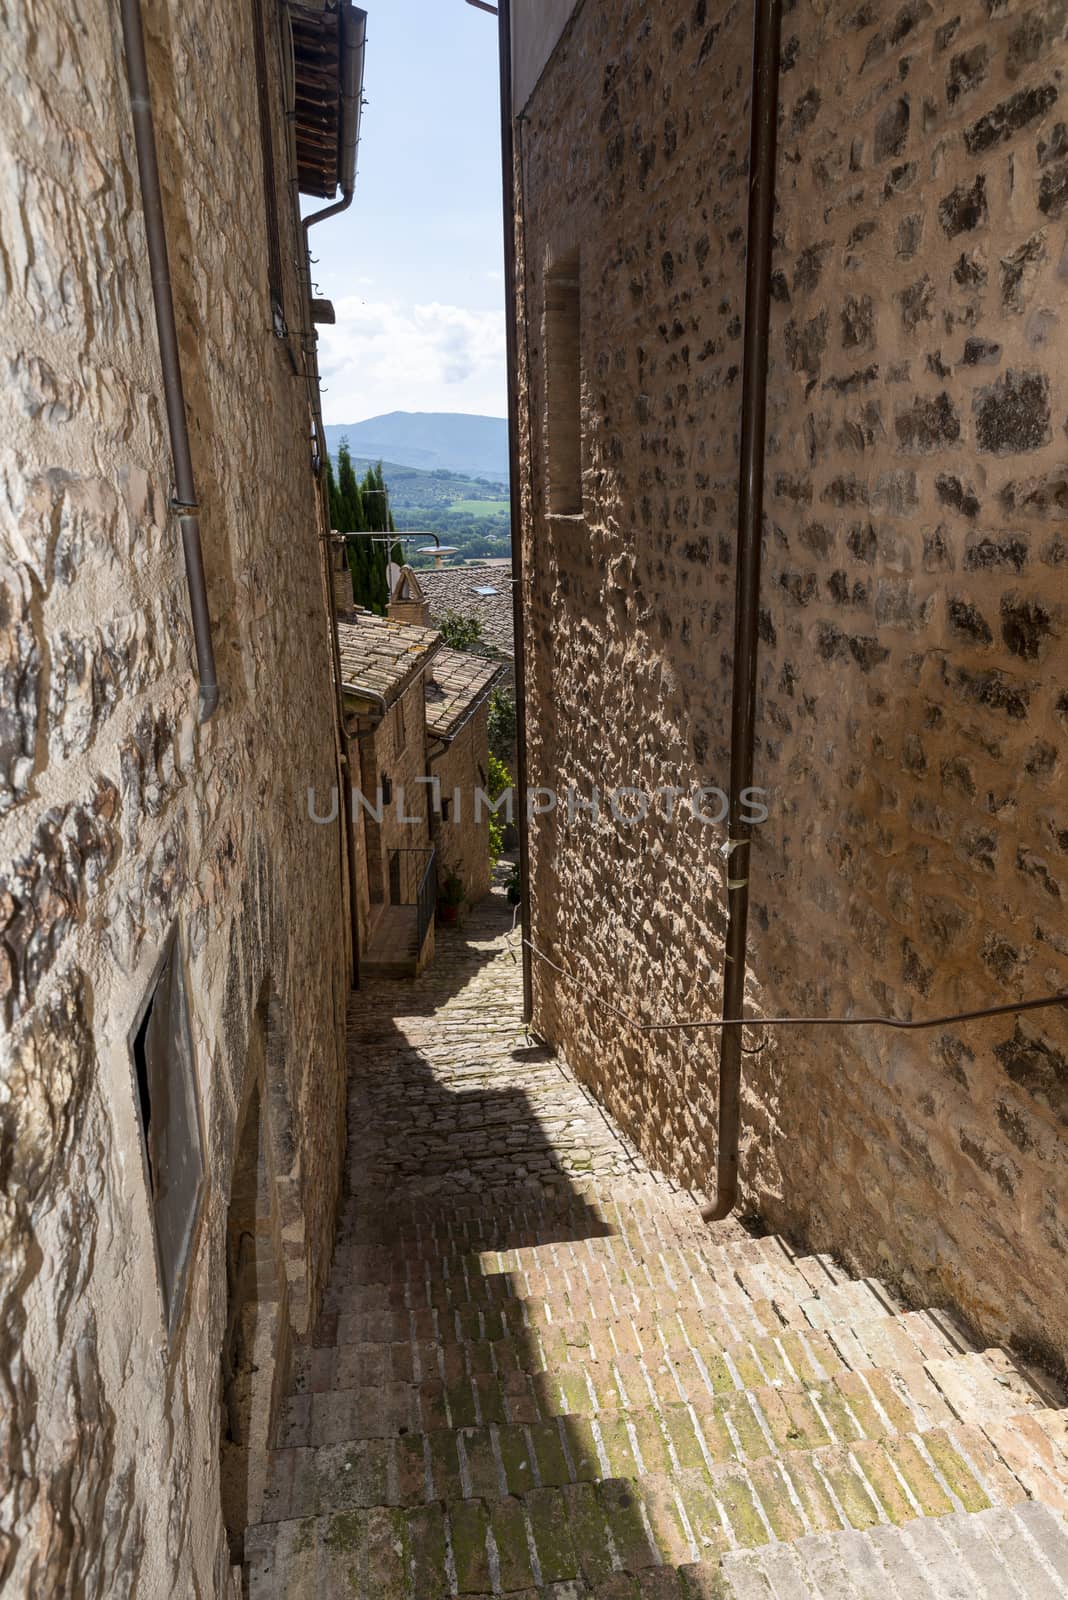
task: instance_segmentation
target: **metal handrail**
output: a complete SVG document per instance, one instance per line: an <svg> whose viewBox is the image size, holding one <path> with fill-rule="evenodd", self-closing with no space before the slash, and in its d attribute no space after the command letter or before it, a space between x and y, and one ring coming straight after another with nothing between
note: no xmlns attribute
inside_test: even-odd
<svg viewBox="0 0 1068 1600"><path fill-rule="evenodd" d="M436 911L437 897L436 853L433 847L392 849L389 855L389 874L390 902L395 905L415 907L416 912L417 946L420 950Z"/></svg>
<svg viewBox="0 0 1068 1600"><path fill-rule="evenodd" d="M436 914L437 898L437 875L435 854L432 849L419 886L417 898L417 935L418 949L422 949L423 942Z"/></svg>

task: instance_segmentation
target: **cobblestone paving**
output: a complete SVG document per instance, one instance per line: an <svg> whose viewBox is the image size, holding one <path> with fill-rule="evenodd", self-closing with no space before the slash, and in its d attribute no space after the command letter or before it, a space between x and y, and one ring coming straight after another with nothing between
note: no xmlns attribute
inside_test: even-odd
<svg viewBox="0 0 1068 1600"><path fill-rule="evenodd" d="M703 1227L692 1199L650 1173L560 1062L527 1042L520 1028L520 975L509 942L510 915L497 893L462 930L441 930L435 966L413 984L371 983L357 999L350 1024L350 1178L327 1302L312 1342L297 1352L262 1519L246 1540L251 1600L443 1600L447 1596L512 1595L537 1600L902 1600L920 1596L1042 1600L1068 1595L1068 1424L1061 1394L1001 1351L979 1351L944 1314L904 1310L883 1287L733 1224Z"/></svg>

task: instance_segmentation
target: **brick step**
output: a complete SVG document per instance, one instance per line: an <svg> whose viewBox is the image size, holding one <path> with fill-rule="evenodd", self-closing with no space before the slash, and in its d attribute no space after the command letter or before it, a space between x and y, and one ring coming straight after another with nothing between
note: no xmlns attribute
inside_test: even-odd
<svg viewBox="0 0 1068 1600"><path fill-rule="evenodd" d="M341 1345L300 1352L293 1380L294 1415L311 1408L312 1396L357 1391L378 1395L370 1409L378 1411L386 1394L413 1391L403 1403L404 1425L411 1425L412 1415L440 1414L443 1408L461 1419L529 1420L532 1415L591 1415L643 1405L712 1404L739 1394L763 1394L791 1405L795 1394L827 1406L848 1405L860 1418L896 1419L895 1428L952 1420L987 1421L1044 1408L1044 1399L1016 1373L1003 1382L997 1351L945 1361L850 1365L827 1340L825 1347L787 1337L764 1341L764 1360L755 1344L712 1353L706 1362L692 1349L649 1356L611 1353L603 1361L578 1350L525 1352L510 1340L496 1346L456 1344Z"/></svg>
<svg viewBox="0 0 1068 1600"><path fill-rule="evenodd" d="M733 1460L886 1438L939 1427L982 1424L992 1438L1003 1427L1014 1460L1035 1463L1039 1481L1057 1482L1063 1467L1064 1442L1050 1421L1064 1413L1038 1409L1020 1411L1021 1399L1009 1388L992 1395L990 1383L975 1383L976 1402L965 1408L959 1394L953 1406L921 1367L909 1374L843 1371L822 1382L740 1388L713 1396L706 1391L686 1399L647 1371L632 1374L628 1390L620 1372L573 1368L535 1380L479 1374L450 1382L434 1379L416 1383L385 1381L292 1396L285 1406L276 1436L279 1450L310 1449L362 1440L372 1441L367 1453L384 1458L391 1437L406 1441L465 1429L489 1459L489 1440L523 1451L524 1428L539 1428L541 1437L550 1437L562 1427L575 1438L594 1439L614 1474ZM1029 1440L1025 1457L1019 1457L1019 1440ZM351 1374L343 1369L337 1376L343 1383Z"/></svg>
<svg viewBox="0 0 1068 1600"><path fill-rule="evenodd" d="M842 1344L868 1333L878 1343L880 1329L885 1330L884 1350L915 1348L923 1359L951 1358L972 1348L939 1312L888 1312L876 1296L825 1299L814 1295L801 1304L725 1296L711 1280L694 1277L674 1287L665 1282L639 1288L617 1281L605 1287L547 1275L518 1281L503 1273L492 1277L451 1277L394 1284L332 1285L316 1337L317 1342L394 1342L410 1337L479 1341L586 1323L597 1346L611 1343L611 1330L633 1326L652 1329L681 1317L690 1325L698 1318L708 1338L721 1347L782 1334L785 1329L807 1336L820 1331Z"/></svg>
<svg viewBox="0 0 1068 1600"><path fill-rule="evenodd" d="M653 1566L634 1573L619 1571L593 1587L584 1581L524 1590L524 1600L831 1600L961 1600L962 1592L992 1600L1063 1600L1068 1594L1068 1523L1031 1500L1012 1507L997 1507L970 1515L955 1513L902 1526L877 1525L862 1533L852 1529L806 1535L789 1545L778 1543L728 1553L720 1560ZM275 1600L284 1593L288 1600L322 1600L330 1577L309 1547L304 1577L308 1589L272 1587L275 1546L265 1540L258 1552L252 1600ZM419 1595L416 1600L452 1600L451 1589L446 1595Z"/></svg>
<svg viewBox="0 0 1068 1600"><path fill-rule="evenodd" d="M678 1228L664 1215L597 1220L597 1226L577 1235L570 1218L532 1219L516 1214L507 1225L510 1230L523 1229L530 1234L528 1242L499 1243L501 1228L499 1215L447 1229L444 1223L430 1231L414 1230L410 1238L400 1239L383 1228L368 1239L366 1227L361 1226L359 1243L339 1245L338 1261L360 1281L386 1282L426 1275L426 1266L489 1275L572 1267L576 1270L605 1261L610 1265L629 1264L638 1270L643 1262L674 1277L699 1270L738 1290L741 1271L765 1272L768 1283L798 1299L832 1286L848 1286L853 1280L824 1256L796 1256L776 1237L736 1237L723 1244L707 1237L708 1229ZM755 1298L767 1298L772 1290L762 1285L752 1292ZM898 1306L884 1289L881 1299L890 1310Z"/></svg>
<svg viewBox="0 0 1068 1600"><path fill-rule="evenodd" d="M565 1315L578 1315L576 1308L590 1306L594 1315L614 1317L645 1304L663 1309L682 1302L744 1318L753 1306L776 1306L775 1322L822 1326L879 1315L895 1315L904 1308L873 1283L862 1279L837 1283L825 1278L817 1291L799 1271L766 1273L767 1284L754 1279L752 1290L739 1281L734 1268L702 1259L698 1252L682 1248L639 1254L623 1249L616 1238L608 1237L564 1245L537 1246L527 1250L441 1255L434 1262L404 1259L385 1248L339 1247L326 1301L330 1309L347 1309L357 1302L376 1305L435 1306L440 1309L519 1298L565 1306Z"/></svg>
<svg viewBox="0 0 1068 1600"><path fill-rule="evenodd" d="M510 1300L495 1307L412 1311L392 1308L322 1316L310 1344L296 1352L296 1383L319 1389L333 1382L338 1358L331 1351L347 1349L346 1363L361 1362L379 1377L405 1380L444 1369L447 1375L520 1371L532 1374L580 1364L643 1360L653 1371L669 1365L684 1387L717 1391L806 1377L818 1381L836 1370L882 1368L908 1372L931 1361L966 1360L924 1312L824 1329L775 1327L745 1339L735 1326L690 1306L626 1317L557 1322L536 1305ZM1048 1380L1037 1387L1029 1371L995 1350L980 1357L997 1368L998 1383L1034 1395L1045 1403L1062 1404L1061 1394Z"/></svg>
<svg viewBox="0 0 1068 1600"><path fill-rule="evenodd" d="M380 1188L345 1196L339 1218L342 1238L357 1231L362 1242L400 1248L423 1247L436 1257L442 1242L452 1241L462 1249L509 1248L516 1244L561 1241L608 1234L639 1237L637 1230L657 1226L664 1235L699 1241L744 1235L741 1225L733 1221L712 1226L702 1223L696 1199L650 1182L627 1191L622 1184L610 1193L581 1189L562 1177L556 1184L512 1184L506 1197L450 1195L435 1197L396 1196L396 1206L382 1207Z"/></svg>
<svg viewBox="0 0 1068 1600"><path fill-rule="evenodd" d="M290 1599L305 1593L298 1584L342 1569L353 1577L355 1593L425 1600L432 1595L518 1593L549 1583L585 1582L594 1590L617 1572L722 1560L732 1552L849 1528L863 1530L1019 1503L1028 1497L979 1429L960 1428L740 1461L612 1478L595 1448L575 1455L558 1442L553 1466L548 1447L532 1441L539 1470L557 1479L513 1493L503 1453L462 1471L458 1453L451 1477L444 1463L439 1487L433 1457L402 1440L390 1441L396 1450L410 1449L409 1501L391 1502L389 1471L374 1470L358 1447L343 1445L293 1461L287 1499L280 1483L272 1484L271 1506L283 1515L254 1529L247 1540L253 1596L269 1594L270 1573L277 1567L290 1574Z"/></svg>
<svg viewBox="0 0 1068 1600"><path fill-rule="evenodd" d="M656 1592L657 1600L709 1600L713 1596L731 1600L896 1600L960 1600L961 1595L980 1596L987 1600L1060 1600L1068 1594L1068 1526L1045 1507L1029 1501L1013 1508L995 1508L969 1516L958 1514L911 1523L901 1530L883 1526L861 1533L850 1531L806 1536L792 1546L777 1545L728 1555L719 1569L686 1569ZM645 1600L640 1587L605 1590L604 1600ZM707 1572L707 1588L699 1587Z"/></svg>
<svg viewBox="0 0 1068 1600"><path fill-rule="evenodd" d="M956 1357L970 1369L960 1374L928 1362L926 1354L896 1323L863 1325L844 1339L818 1330L805 1334L787 1330L754 1341L716 1344L697 1313L647 1326L624 1322L604 1328L581 1324L513 1329L498 1321L491 1330L498 1338L443 1340L431 1320L405 1340L349 1343L339 1338L345 1327L332 1329L340 1342L301 1347L294 1355L293 1398L336 1390L420 1384L428 1379L469 1397L460 1406L482 1405L495 1380L507 1404L522 1407L556 1391L593 1394L600 1409L618 1407L618 1396L657 1396L657 1403L702 1403L743 1390L788 1393L834 1382L866 1410L879 1405L891 1416L910 1412L917 1427L958 1417L974 1420L982 1396L986 1415L1003 1415L1006 1397L1012 1394L1012 1410L1044 1402L1017 1374L1002 1384L999 1351L984 1357ZM928 1367L941 1372L945 1382L935 1380Z"/></svg>

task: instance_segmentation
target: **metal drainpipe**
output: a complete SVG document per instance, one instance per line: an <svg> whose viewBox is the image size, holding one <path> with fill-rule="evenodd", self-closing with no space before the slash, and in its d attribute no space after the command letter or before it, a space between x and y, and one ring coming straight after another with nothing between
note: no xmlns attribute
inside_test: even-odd
<svg viewBox="0 0 1068 1600"><path fill-rule="evenodd" d="M744 1015L749 895L751 826L743 814L742 794L752 786L753 772L765 449L771 265L773 237L781 16L781 0L756 0L755 7L741 428L727 856L728 924L725 944L722 1017L733 1022ZM704 1220L722 1220L735 1208L738 1191L742 1026L721 1029L716 1201L701 1210Z"/></svg>
<svg viewBox="0 0 1068 1600"><path fill-rule="evenodd" d="M172 503L181 531L199 682L199 720L206 723L218 707L219 692L202 554L198 505L191 456L172 290L143 26L139 0L119 0L136 150L168 425L174 467L175 489Z"/></svg>
<svg viewBox="0 0 1068 1600"><path fill-rule="evenodd" d="M498 0L498 25L506 312L506 340L510 482L510 506L516 719L519 854L521 893L523 1024L531 1023L533 1011L530 888L529 823L527 800L526 684L525 661L523 563L520 494L518 390L519 378L515 233L517 220L514 175L511 15L510 0Z"/></svg>

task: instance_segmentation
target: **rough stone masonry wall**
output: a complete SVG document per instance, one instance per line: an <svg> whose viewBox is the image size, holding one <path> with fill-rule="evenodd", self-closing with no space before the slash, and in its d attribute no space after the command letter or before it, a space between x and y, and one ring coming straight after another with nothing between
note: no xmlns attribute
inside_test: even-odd
<svg viewBox="0 0 1068 1600"><path fill-rule="evenodd" d="M785 16L757 765L772 811L753 852L753 1012L933 1014L1068 987L1063 905L1066 820L1061 802L1068 701L1063 635L1068 386L1062 371L1067 147L1065 8L798 3ZM533 784L726 784L751 8L618 0L580 6L522 120L523 293L530 401L524 433ZM775 1035L745 1060L745 1203L779 1225L900 1280L919 1299L955 1303L984 1328L1064 1356L1068 1029L1051 1013L912 1036L886 1032ZM644 1020L717 1014L723 919L721 829L592 826L556 812L535 825L534 939L588 988ZM716 1035L639 1035L536 961L536 1017L654 1159L706 1188L715 1163ZM581 244L585 434L583 519L545 516L543 271Z"/></svg>
<svg viewBox="0 0 1068 1600"><path fill-rule="evenodd" d="M450 804L449 821L436 816L433 825L439 889L453 872L462 881L465 900L472 905L484 898L491 888L491 868L489 852L489 807L480 801L479 816L475 815L475 795L478 790L489 794L488 759L488 702L483 702L446 748L430 763L429 774L440 782L440 799Z"/></svg>
<svg viewBox="0 0 1068 1600"><path fill-rule="evenodd" d="M329 681L305 392L271 330L250 6L152 1L145 6L175 291L223 700L214 722L200 728L180 538L168 510L171 470L117 6L97 0L72 8L47 0L0 4L0 303L6 359L0 401L0 619L0 1005L3 1015L0 1175L0 1586L8 1596L222 1595L226 1563L219 1504L219 1365L226 1311L224 1233L236 1129L253 1029L264 1030L268 1103L293 1313L302 1322L313 1309L329 1254L344 1112L339 1050L345 994L336 830L306 821L304 792L333 784ZM181 1325L169 1345L164 1335L127 1037L166 935L176 918L185 944L205 1138L206 1196ZM281 194L288 313L300 325L285 193ZM278 60L269 46L277 163L285 162Z"/></svg>
<svg viewBox="0 0 1068 1600"><path fill-rule="evenodd" d="M1068 5L836 4L786 18L772 362L759 763L774 812L755 859L753 960L759 1004L772 1010L936 1015L1068 988L1065 762L1068 713L1067 371ZM751 1062L749 1193L771 1219L801 1219L815 1241L842 1243L857 1262L898 1271L917 1297L950 1297L983 1327L1068 1357L1068 1018L1045 1012L914 1035L880 1032L780 1037Z"/></svg>

